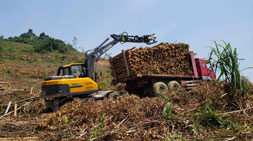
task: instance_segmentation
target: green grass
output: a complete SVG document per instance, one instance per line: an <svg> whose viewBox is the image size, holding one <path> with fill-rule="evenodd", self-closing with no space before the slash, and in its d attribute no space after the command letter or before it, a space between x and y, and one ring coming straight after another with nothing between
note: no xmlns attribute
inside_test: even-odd
<svg viewBox="0 0 253 141"><path fill-rule="evenodd" d="M208 60L214 64L215 71L217 75L218 71L219 73L217 80L225 80L222 82L225 82L231 86L232 90L232 92L229 92L230 96L234 98L237 93L240 95L245 95L250 88L249 82L246 78L242 76L239 66L239 61L243 59L239 59L238 55L237 50L236 48L232 48L230 43L226 43L224 40L221 45L215 41L215 47L209 47L211 48L211 52Z"/></svg>
<svg viewBox="0 0 253 141"><path fill-rule="evenodd" d="M68 64L70 61L71 60L74 62L80 62L81 59L83 63L83 58L84 58L83 54L74 50L73 51L68 53L69 54L62 54L57 51L52 52L43 54L38 53L34 50L34 46L32 45L27 44L23 43L8 41L1 39L0 40L0 60L8 62L12 62L37 63L41 63L45 62L50 63L57 63Z"/></svg>
<svg viewBox="0 0 253 141"><path fill-rule="evenodd" d="M14 71L13 70L12 68L6 68L5 71L5 73L10 74Z"/></svg>
<svg viewBox="0 0 253 141"><path fill-rule="evenodd" d="M223 128L227 128L230 122L229 117L228 115L222 114L222 112L216 110L212 105L213 104L206 103L204 106L199 109L198 110L193 116L193 123L202 125L204 127L210 127Z"/></svg>
<svg viewBox="0 0 253 141"><path fill-rule="evenodd" d="M62 117L62 122L66 124L68 123L68 119L69 118L65 117L63 119Z"/></svg>
<svg viewBox="0 0 253 141"><path fill-rule="evenodd" d="M3 52L9 54L7 55L11 55L13 56L18 54L16 53L28 53L32 54L34 53L33 46L31 45L25 44L23 43L13 42L2 40L0 40L0 47L1 47Z"/></svg>
<svg viewBox="0 0 253 141"><path fill-rule="evenodd" d="M163 110L162 115L162 119L165 121L169 119L173 120L172 119L172 117L171 104L168 98L163 95L160 93L155 93L158 95L166 102L166 105Z"/></svg>
<svg viewBox="0 0 253 141"><path fill-rule="evenodd" d="M98 66L98 79L99 87L103 89L101 90L110 90L114 87L112 83L112 79L111 70L109 66Z"/></svg>

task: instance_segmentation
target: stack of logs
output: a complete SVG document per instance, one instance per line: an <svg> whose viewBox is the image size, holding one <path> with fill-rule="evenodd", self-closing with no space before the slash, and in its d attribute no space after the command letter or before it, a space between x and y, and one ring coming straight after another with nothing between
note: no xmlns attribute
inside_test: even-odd
<svg viewBox="0 0 253 141"><path fill-rule="evenodd" d="M193 75L193 71L191 62L191 58L188 44L180 43L161 43L153 47L148 47L135 49L135 47L131 49L123 51L119 54L112 58L110 58L110 62L112 69L112 73L114 77L118 79L130 76L134 77L138 74L153 74L174 75L178 75L189 76Z"/></svg>

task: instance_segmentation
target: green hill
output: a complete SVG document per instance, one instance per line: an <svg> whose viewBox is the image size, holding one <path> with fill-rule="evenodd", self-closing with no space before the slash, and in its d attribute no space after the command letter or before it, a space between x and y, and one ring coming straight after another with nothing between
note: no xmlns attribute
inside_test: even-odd
<svg viewBox="0 0 253 141"><path fill-rule="evenodd" d="M39 63L37 62L44 63L69 63L70 60L73 60L75 62L81 62L84 57L85 56L81 53L75 50L70 51L67 53L60 53L57 51L53 51L45 53L39 53L35 51L34 45L27 44L23 43L16 42L0 39L0 60L5 61L25 62L30 63Z"/></svg>
<svg viewBox="0 0 253 141"><path fill-rule="evenodd" d="M84 57L83 53L80 53L69 44L67 44L62 41L58 39L55 39L44 34L44 33L39 36L34 35L30 29L27 33L24 33L17 37L12 37L6 38L0 37L0 81L9 81L17 83L16 87L20 88L21 87L26 87L31 84L34 85L39 86L44 77L51 75L55 75L58 67L62 65L67 64L72 60L74 62L83 62ZM37 49L41 48L41 50Z"/></svg>
<svg viewBox="0 0 253 141"><path fill-rule="evenodd" d="M5 39L1 37L0 38L0 81L10 81L16 83L15 88L30 87L31 84L34 87L39 87L40 83L43 79L45 77L53 75L56 75L57 69L60 65L69 64L71 59L74 62L84 62L84 53L79 52L70 45L65 43L61 40L50 37L44 33L41 33L40 36L36 36L30 29L27 33L24 33L17 37L10 37ZM99 82L102 89L109 89L111 86L110 80L111 80L110 70L108 66L110 64L105 60L99 62L99 70L103 75L99 75L99 78L103 80Z"/></svg>
<svg viewBox="0 0 253 141"><path fill-rule="evenodd" d="M47 35L43 32L38 37L30 28L27 33L23 33L19 36L11 37L4 39L2 36L0 39L0 59L3 60L8 61L12 61L34 63L39 63L37 62L44 63L66 63L70 61L68 60L72 60L76 62L80 62L84 56L83 54L79 52L70 45L65 43L61 40L53 38Z"/></svg>

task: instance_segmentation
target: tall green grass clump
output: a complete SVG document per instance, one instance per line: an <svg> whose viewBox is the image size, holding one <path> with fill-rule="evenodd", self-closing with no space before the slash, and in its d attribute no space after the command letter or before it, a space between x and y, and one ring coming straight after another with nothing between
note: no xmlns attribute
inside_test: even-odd
<svg viewBox="0 0 253 141"><path fill-rule="evenodd" d="M172 115L171 104L168 98L167 98L163 95L161 93L157 93L157 95L159 95L166 103L167 101L166 105L163 110L162 114L162 118L164 121L170 119L172 119Z"/></svg>
<svg viewBox="0 0 253 141"><path fill-rule="evenodd" d="M234 98L238 93L240 97L241 96L245 95L250 88L249 81L242 75L240 70L239 67L239 60L243 60L238 58L237 48L233 49L230 43L226 43L225 41L221 42L224 44L219 44L215 41L214 40L215 46L216 47L211 47L210 46L211 50L209 58L209 61L212 62L215 70L216 74L219 73L217 80L225 80L221 82L225 82L231 86L232 92L227 93L229 94Z"/></svg>

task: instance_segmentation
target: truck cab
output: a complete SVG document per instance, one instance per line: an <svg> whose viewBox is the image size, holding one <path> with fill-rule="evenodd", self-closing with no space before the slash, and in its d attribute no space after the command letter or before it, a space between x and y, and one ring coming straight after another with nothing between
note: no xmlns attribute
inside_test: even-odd
<svg viewBox="0 0 253 141"><path fill-rule="evenodd" d="M206 80L214 80L216 78L215 73L212 66L208 63L207 64L207 60L203 59L200 59L199 58L195 59L195 60L198 70L197 68L198 72L198 74L201 79Z"/></svg>

